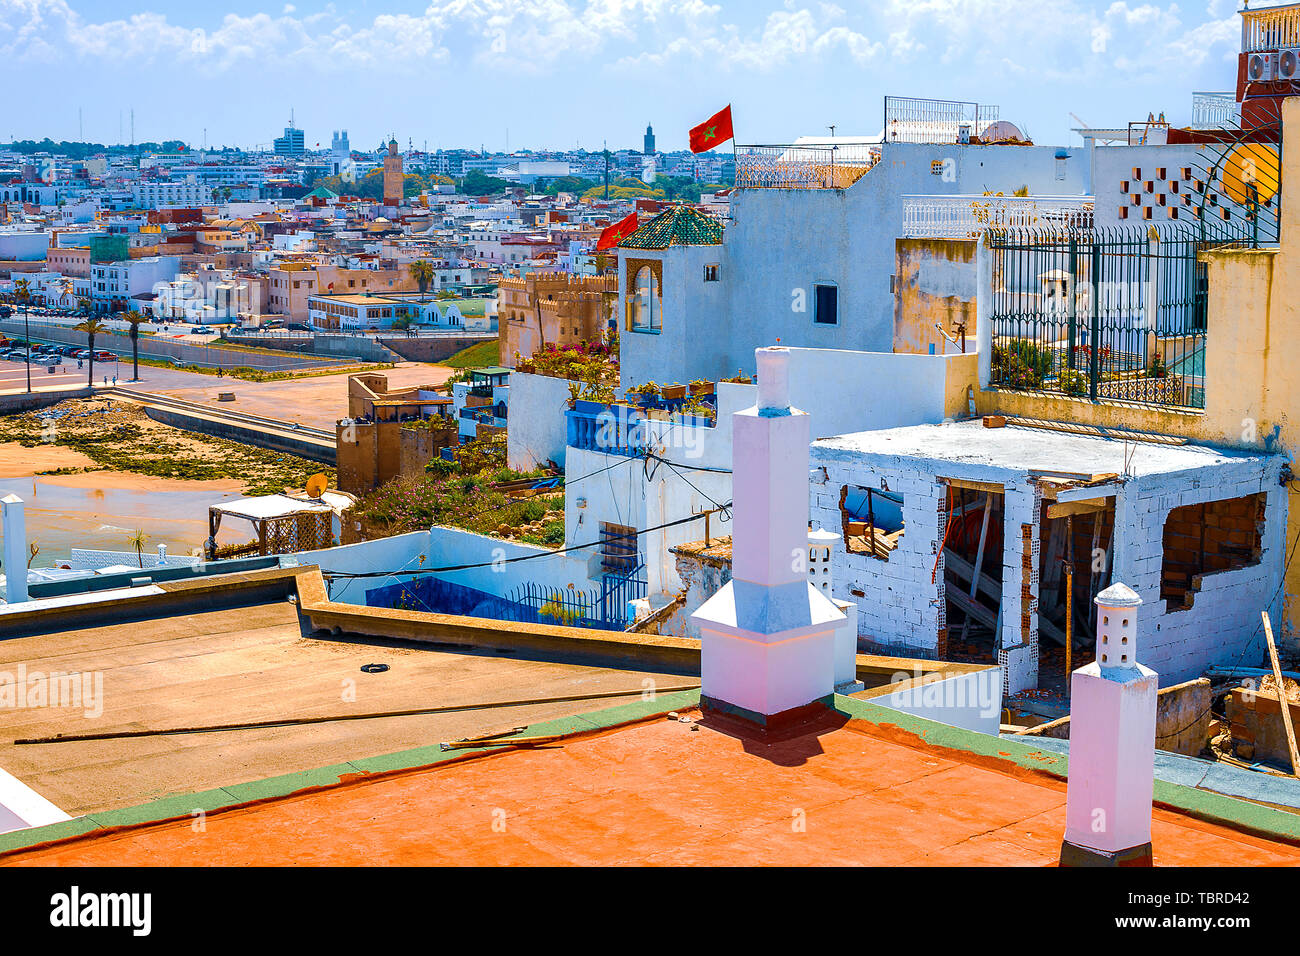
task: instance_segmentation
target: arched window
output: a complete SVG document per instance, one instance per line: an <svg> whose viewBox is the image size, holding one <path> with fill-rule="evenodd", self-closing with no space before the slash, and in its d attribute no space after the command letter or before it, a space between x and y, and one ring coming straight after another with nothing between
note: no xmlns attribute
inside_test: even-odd
<svg viewBox="0 0 1300 956"><path fill-rule="evenodd" d="M647 266L640 269L636 275L632 308L631 324L632 330L647 331L659 331L661 327L661 300L655 277L651 268Z"/></svg>

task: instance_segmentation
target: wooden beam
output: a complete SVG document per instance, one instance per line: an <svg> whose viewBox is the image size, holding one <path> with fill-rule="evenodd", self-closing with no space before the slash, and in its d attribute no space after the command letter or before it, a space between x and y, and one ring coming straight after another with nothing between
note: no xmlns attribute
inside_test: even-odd
<svg viewBox="0 0 1300 956"><path fill-rule="evenodd" d="M972 598L960 589L946 589L947 599L953 603L957 608L970 617L994 630L995 634L995 646L997 646L996 639L996 627L997 615L977 600Z"/></svg>
<svg viewBox="0 0 1300 956"><path fill-rule="evenodd" d="M992 598L995 605L1002 601L1002 589L1000 583L985 573L974 575L974 566L968 561L954 552L949 548L944 548L945 569L950 570L956 575L974 585L978 584L978 589ZM977 596L973 588L969 590L971 598Z"/></svg>
<svg viewBox="0 0 1300 956"><path fill-rule="evenodd" d="M1300 751L1298 751L1295 733L1290 714L1290 703L1286 691L1269 618L1267 611L1262 611L1261 616L1279 701L1279 705L1286 736L1294 776L1300 777Z"/></svg>
<svg viewBox="0 0 1300 956"><path fill-rule="evenodd" d="M1100 514L1107 509L1106 499L1091 499L1086 500L1054 503L1048 506L1047 515L1049 519L1061 518L1077 514Z"/></svg>
<svg viewBox="0 0 1300 956"><path fill-rule="evenodd" d="M940 483L945 483L953 488L970 490L990 494L1005 494L1006 488L1003 483L978 481L979 480L940 477Z"/></svg>

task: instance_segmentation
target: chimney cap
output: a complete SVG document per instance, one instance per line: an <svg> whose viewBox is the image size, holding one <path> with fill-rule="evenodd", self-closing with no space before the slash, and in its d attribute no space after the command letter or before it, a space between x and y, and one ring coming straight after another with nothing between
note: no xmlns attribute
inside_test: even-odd
<svg viewBox="0 0 1300 956"><path fill-rule="evenodd" d="M1143 603L1142 599L1130 588L1121 582L1116 582L1098 594L1094 600L1099 607L1119 608L1136 607Z"/></svg>

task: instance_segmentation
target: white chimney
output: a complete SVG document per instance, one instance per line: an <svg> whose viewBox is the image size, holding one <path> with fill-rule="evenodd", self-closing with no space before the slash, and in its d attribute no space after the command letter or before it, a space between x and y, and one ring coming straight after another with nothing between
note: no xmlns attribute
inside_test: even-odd
<svg viewBox="0 0 1300 956"><path fill-rule="evenodd" d="M856 603L834 599L832 592L831 557L834 549L840 545L841 535L819 528L808 531L808 578L810 583L829 599L845 616L845 622L837 629L835 644L835 689L837 693L847 695L864 690L866 685L858 680L856 669L858 626L858 611Z"/></svg>
<svg viewBox="0 0 1300 956"><path fill-rule="evenodd" d="M6 601L11 604L28 601L27 574L28 549L25 528L24 501L15 494L10 494L0 499L0 510L2 514L3 544L3 562L6 579Z"/></svg>
<svg viewBox="0 0 1300 956"><path fill-rule="evenodd" d="M790 407L786 348L756 349L759 380L758 405L733 414L733 578L691 617L701 631L702 651L701 697L704 708L741 717L768 728L804 717L806 709L832 696L835 686L835 635L846 619L829 598L809 583L807 569L809 496L809 420L806 413Z"/></svg>
<svg viewBox="0 0 1300 956"><path fill-rule="evenodd" d="M1060 859L1061 866L1151 866L1151 826L1158 674L1137 662L1137 613L1142 601L1132 589L1117 582L1098 594L1097 659L1071 674L1070 743L1065 836Z"/></svg>

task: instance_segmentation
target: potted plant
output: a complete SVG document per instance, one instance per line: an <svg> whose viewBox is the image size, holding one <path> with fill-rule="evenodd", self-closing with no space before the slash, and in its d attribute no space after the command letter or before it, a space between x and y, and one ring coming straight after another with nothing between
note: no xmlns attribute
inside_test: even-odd
<svg viewBox="0 0 1300 956"><path fill-rule="evenodd" d="M643 407L649 408L657 403L660 386L654 382L648 382L641 385L633 386L626 391L628 399Z"/></svg>
<svg viewBox="0 0 1300 956"><path fill-rule="evenodd" d="M752 380L744 374L743 370L738 369L737 373L734 377L725 378L721 380L723 382L739 384L750 384Z"/></svg>
<svg viewBox="0 0 1300 956"><path fill-rule="evenodd" d="M693 396L716 394L716 385L712 382L698 379L694 379L689 384L689 391Z"/></svg>
<svg viewBox="0 0 1300 956"><path fill-rule="evenodd" d="M713 407L701 401L697 397L692 397L683 404L678 413L683 424L709 426L713 424L715 411Z"/></svg>
<svg viewBox="0 0 1300 956"><path fill-rule="evenodd" d="M679 383L674 383L671 385L662 385L659 390L662 397L665 401L675 401L683 399L686 394L686 386Z"/></svg>

